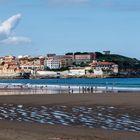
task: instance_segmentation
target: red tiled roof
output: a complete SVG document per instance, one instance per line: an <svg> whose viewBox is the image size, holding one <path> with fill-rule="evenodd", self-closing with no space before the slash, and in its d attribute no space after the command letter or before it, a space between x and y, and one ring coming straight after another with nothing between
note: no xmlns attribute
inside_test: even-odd
<svg viewBox="0 0 140 140"><path fill-rule="evenodd" d="M110 62L97 62L98 65L114 65L116 63Z"/></svg>
<svg viewBox="0 0 140 140"><path fill-rule="evenodd" d="M102 65L108 65L106 66L110 65L114 65L116 63L110 62L92 62L94 63L89 64L93 66Z"/></svg>

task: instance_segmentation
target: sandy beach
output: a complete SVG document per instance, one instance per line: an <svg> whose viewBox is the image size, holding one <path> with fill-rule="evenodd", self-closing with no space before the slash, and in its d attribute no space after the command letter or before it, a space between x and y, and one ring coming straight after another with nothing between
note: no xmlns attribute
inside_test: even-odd
<svg viewBox="0 0 140 140"><path fill-rule="evenodd" d="M79 126L72 126L52 125L48 125L33 123L26 123L13 121L1 120L0 123L0 140L140 140L140 132L118 131L106 130L104 129L90 128ZM49 106L59 105L72 106L80 106L82 105L87 106L106 105L119 107L124 108L128 111L132 109L134 114L135 112L139 113L140 104L139 100L140 98L140 94L138 93L110 93L108 94L69 94L47 95L24 95L0 96L0 105L5 104L25 105L26 106L38 106L42 105Z"/></svg>
<svg viewBox="0 0 140 140"><path fill-rule="evenodd" d="M140 93L100 93L94 94L96 93L88 94L89 93L81 94L67 94L69 93L63 94L45 94L21 95L11 95L11 97L9 92L8 95L9 96L2 96L2 91L0 91L0 104L5 104L3 103L10 104L14 104L33 105L35 106L40 105L104 105L121 106L138 108L140 107L140 103L139 101L140 97Z"/></svg>

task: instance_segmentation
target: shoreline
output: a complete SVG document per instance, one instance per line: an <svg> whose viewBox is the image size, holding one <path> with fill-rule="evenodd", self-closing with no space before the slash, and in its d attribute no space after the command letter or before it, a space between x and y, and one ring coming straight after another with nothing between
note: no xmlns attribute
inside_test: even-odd
<svg viewBox="0 0 140 140"><path fill-rule="evenodd" d="M55 94L57 94L57 90L60 94L60 92L77 93L136 93L140 92L140 87L125 87L113 86L114 84L110 85L112 84L107 85L106 83L104 86L98 85L99 86L95 85L79 85L61 84L41 84L19 83L0 83L0 91L18 91L25 91L30 92L35 91L39 92L40 91L46 91L44 92L50 91L50 93Z"/></svg>
<svg viewBox="0 0 140 140"><path fill-rule="evenodd" d="M45 76L35 75L37 76L32 75L28 77L21 76L17 77L9 76L4 76L2 77L1 75L0 80L15 80L20 79L18 80L23 79L57 79L55 78L62 79L71 79L73 78L78 79L82 78L89 79L97 79L102 78L100 79L115 78L140 78L140 75L117 75L119 76L113 75L114 76L110 75L96 75L90 76L92 75L77 76L72 76L66 75L68 76L63 75L65 76L60 76L60 77L53 75L55 76L48 76L50 75Z"/></svg>
<svg viewBox="0 0 140 140"><path fill-rule="evenodd" d="M34 106L41 105L80 105L106 105L119 106L132 107L136 108L140 108L140 103L139 101L140 97L140 93L108 93L110 94L104 93L97 93L73 94L65 93L61 94L37 94L15 95L9 95L7 96L1 95L3 92L4 91L0 91L0 104L14 104L19 105L17 104L30 105L36 105Z"/></svg>
<svg viewBox="0 0 140 140"><path fill-rule="evenodd" d="M33 80L35 79L29 80L30 79L22 80L24 79L18 80L1 80L0 86L0 90L6 90L4 91L12 90L12 92L15 90L23 90L21 91L28 90L35 90L38 92L37 90L52 90L52 92L51 92L52 94L54 89L56 94L57 90L56 92L57 89L60 93L61 91L64 93L63 91L70 93L70 92L77 93L87 93L94 92L92 93L100 92L100 93L104 92L108 93L113 92L119 92L117 93L124 92L140 92L140 83L139 78L135 79L130 78L130 79L125 78L125 79L114 78L104 79L105 78L97 79L88 79L88 80L84 78L80 79L75 79L71 78L73 79L65 79L67 80L59 79L43 79ZM82 83L81 81L82 79ZM72 91L69 91L70 90Z"/></svg>

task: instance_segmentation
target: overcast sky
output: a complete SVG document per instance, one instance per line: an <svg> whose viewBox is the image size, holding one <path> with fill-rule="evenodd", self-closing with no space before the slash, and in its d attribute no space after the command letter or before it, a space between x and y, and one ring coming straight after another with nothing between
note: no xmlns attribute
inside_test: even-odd
<svg viewBox="0 0 140 140"><path fill-rule="evenodd" d="M98 51L111 50L112 53L117 53L133 57L140 58L140 0L23 0L22 2L18 0L0 0L0 55L23 55L27 54L32 55L44 55L48 53L55 53L62 54L66 52L79 51Z"/></svg>

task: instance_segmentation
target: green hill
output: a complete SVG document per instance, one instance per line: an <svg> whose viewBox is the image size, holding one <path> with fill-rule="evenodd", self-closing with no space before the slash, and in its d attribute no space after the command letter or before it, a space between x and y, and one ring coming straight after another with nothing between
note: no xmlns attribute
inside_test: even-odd
<svg viewBox="0 0 140 140"><path fill-rule="evenodd" d="M120 69L136 69L134 70L140 69L140 60L136 59L137 58L132 58L120 55L114 54L106 55L99 52L96 52L96 56L98 61L108 61L113 62L117 64L118 64Z"/></svg>

